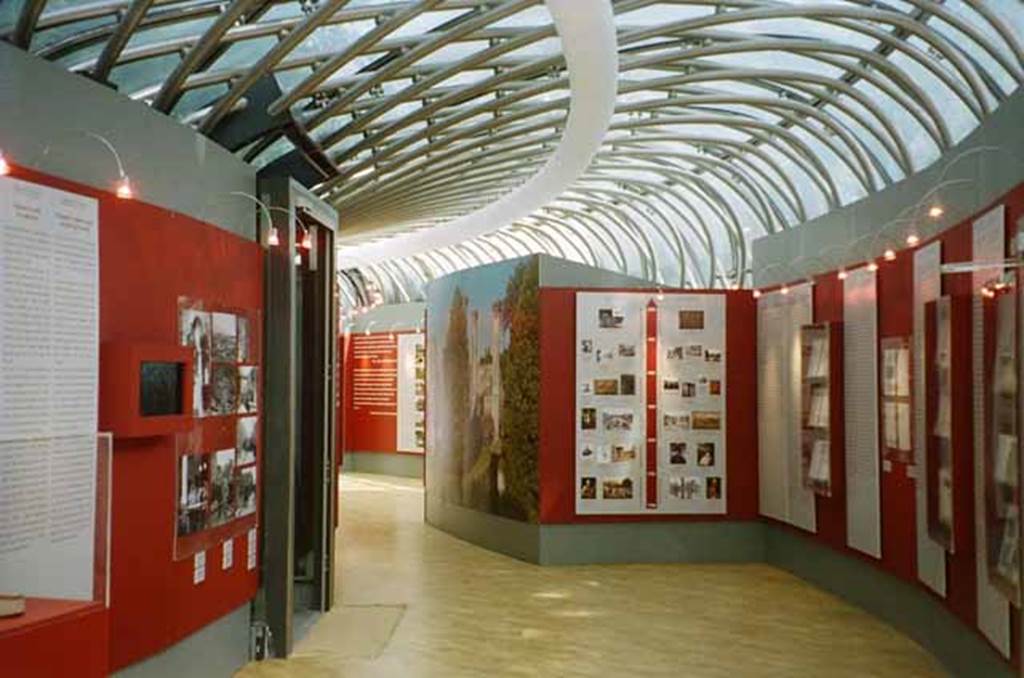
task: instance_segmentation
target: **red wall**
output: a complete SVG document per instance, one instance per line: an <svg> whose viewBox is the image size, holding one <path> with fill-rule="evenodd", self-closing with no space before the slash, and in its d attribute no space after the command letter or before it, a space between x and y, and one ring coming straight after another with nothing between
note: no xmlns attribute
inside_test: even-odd
<svg viewBox="0 0 1024 678"><path fill-rule="evenodd" d="M235 539L234 567L221 571L219 546L207 552L207 576L201 585L192 585L193 559L173 560L176 478L174 437L114 440L111 557L111 606L101 622L75 623L63 628L59 645L47 645L47 653L59 647L62 654L79 643L91 646L109 644L109 671L113 671L157 653L252 599L258 587L258 570L247 571L245 535ZM100 341L176 343L179 295L203 301L207 308L263 310L263 256L259 245L205 223L134 200L125 201L84 186L15 167L16 178L99 198ZM234 418L208 418L203 420L204 447L235 445Z"/></svg>
<svg viewBox="0 0 1024 678"><path fill-rule="evenodd" d="M16 618L0 619L0 667L5 677L62 678L69 676L85 678L99 678L108 674L108 636L107 611L102 604L51 600L31 599L27 601L25 615Z"/></svg>
<svg viewBox="0 0 1024 678"><path fill-rule="evenodd" d="M810 534L785 525L809 538L825 543L849 556L878 567L914 585L939 600L971 629L976 629L977 611L974 518L973 426L971 422L973 373L971 365L963 362L954 366L954 379L960 387L955 393L953 411L962 420L954 427L955 517L956 554L947 554L947 596L941 599L917 579L915 481L907 476L907 465L894 462L891 472L881 472L881 499L882 559L876 560L846 547L846 501L843 472L833 474L833 493L831 497L816 497L818 533ZM878 273L878 318L879 338L913 335L913 252L908 249L899 252L896 261L880 261ZM997 202L919 246L941 241L943 264L972 260L972 220L1000 203L1006 204L1007 242L1015 235L1017 220L1024 216L1024 188L1023 184ZM815 321L843 321L842 283L834 272L817 277L814 295ZM971 276L967 274L944 275L942 294L971 296ZM1011 607L1012 664L1019 665L1019 613ZM833 449L833 469L843 469L843 452ZM953 329L970 332L969 325Z"/></svg>
<svg viewBox="0 0 1024 678"><path fill-rule="evenodd" d="M540 288L540 359L541 363L539 468L540 488L540 523L753 520L758 518L757 438L756 345L756 306L750 291L719 292L726 295L726 418L728 422L726 440L728 509L726 514L714 516L675 516L660 514L638 515L584 516L575 514L575 399L576 377L575 294L585 288ZM612 293L616 291L636 292L636 289L618 290L602 288L593 291Z"/></svg>

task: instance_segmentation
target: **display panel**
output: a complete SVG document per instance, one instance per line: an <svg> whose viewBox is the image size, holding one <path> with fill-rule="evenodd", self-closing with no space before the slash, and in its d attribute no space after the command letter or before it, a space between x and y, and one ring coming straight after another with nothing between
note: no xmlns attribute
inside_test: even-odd
<svg viewBox="0 0 1024 678"><path fill-rule="evenodd" d="M883 455L888 460L906 464L913 464L913 415L911 389L911 341L909 337L888 337L881 341L882 362L881 387L882 391L880 401L881 405L883 440Z"/></svg>
<svg viewBox="0 0 1024 678"><path fill-rule="evenodd" d="M425 448L426 369L425 358L425 339L423 333L398 334L397 415L397 439L396 450L404 452L423 453Z"/></svg>
<svg viewBox="0 0 1024 678"><path fill-rule="evenodd" d="M97 486L98 356L99 287L98 272L98 205L95 199L15 179L0 177L0 382L0 590L35 596L93 600Z"/></svg>
<svg viewBox="0 0 1024 678"><path fill-rule="evenodd" d="M953 460L952 328L952 303L950 297L943 297L927 304L925 310L925 354L927 457L927 524L929 537L951 554L955 551L954 530L954 494L955 482Z"/></svg>
<svg viewBox="0 0 1024 678"><path fill-rule="evenodd" d="M576 294L576 512L581 515L655 513L684 514L713 514L726 512L725 387L725 295L716 294L685 294L637 292L595 293L583 292Z"/></svg>
<svg viewBox="0 0 1024 678"><path fill-rule="evenodd" d="M831 496L831 417L832 403L831 354L833 328L827 323L803 325L800 331L801 355L801 432L802 474L804 486L823 496Z"/></svg>
<svg viewBox="0 0 1024 678"><path fill-rule="evenodd" d="M989 580L1014 605L1020 605L1020 525L1018 371L1016 352L1017 312L1015 295L1004 292L986 303L986 333L987 385L989 409L988 432L986 439L986 530Z"/></svg>

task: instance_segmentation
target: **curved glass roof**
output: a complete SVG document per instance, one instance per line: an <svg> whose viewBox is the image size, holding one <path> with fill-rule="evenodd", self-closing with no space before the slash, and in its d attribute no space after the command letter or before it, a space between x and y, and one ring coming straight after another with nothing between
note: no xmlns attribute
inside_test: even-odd
<svg viewBox="0 0 1024 678"><path fill-rule="evenodd" d="M768 0L700 1L614 0L620 71L616 112L603 146L583 176L555 202L510 226L450 247L370 266L344 280L371 280L391 301L417 298L425 281L456 269L534 252L545 252L671 285L725 286L748 281L750 239L791 227L873 193L925 168L978 125L1024 80L1024 3L1000 0ZM103 82L194 127L257 166L305 160L316 169L306 182L342 214L342 247L435 226L479 209L523 184L542 167L559 143L570 105L568 75L552 17L541 0L6 0L0 4L0 32L13 44Z"/></svg>

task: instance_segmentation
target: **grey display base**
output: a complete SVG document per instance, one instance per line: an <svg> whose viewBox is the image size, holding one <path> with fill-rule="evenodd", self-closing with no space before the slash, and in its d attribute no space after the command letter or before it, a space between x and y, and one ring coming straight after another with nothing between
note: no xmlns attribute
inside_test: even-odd
<svg viewBox="0 0 1024 678"><path fill-rule="evenodd" d="M368 473L420 479L424 478L424 455L396 453L368 452L345 452L343 460L342 471L351 472Z"/></svg>
<svg viewBox="0 0 1024 678"><path fill-rule="evenodd" d="M922 587L909 584L880 569L780 526L758 522L689 522L540 525L524 523L452 505L426 501L428 523L469 542L515 558L542 565L566 565L623 563L760 562L776 566L844 599L892 625L930 651L952 675L968 678L994 678L1014 675L1009 666L979 633L962 624L941 602Z"/></svg>
<svg viewBox="0 0 1024 678"><path fill-rule="evenodd" d="M114 674L115 678L181 678L185 676L192 678L226 678L235 674L249 659L250 604L247 603L201 629L158 654L123 669Z"/></svg>

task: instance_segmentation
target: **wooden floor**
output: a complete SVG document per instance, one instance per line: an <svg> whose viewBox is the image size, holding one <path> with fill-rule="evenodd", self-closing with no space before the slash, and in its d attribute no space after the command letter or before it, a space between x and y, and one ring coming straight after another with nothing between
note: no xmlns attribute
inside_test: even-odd
<svg viewBox="0 0 1024 678"><path fill-rule="evenodd" d="M483 550L424 525L422 489L414 481L380 476L348 475L343 477L338 557L339 607L320 619L289 660L248 665L238 674L247 678L288 676L317 677L610 677L683 676L687 677L826 676L942 676L937 663L920 647L885 623L779 570L765 565L651 565L538 567Z"/></svg>

